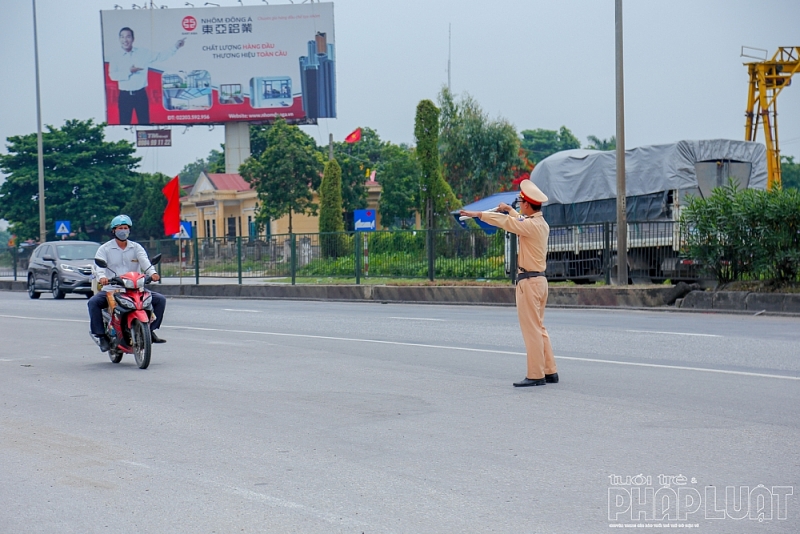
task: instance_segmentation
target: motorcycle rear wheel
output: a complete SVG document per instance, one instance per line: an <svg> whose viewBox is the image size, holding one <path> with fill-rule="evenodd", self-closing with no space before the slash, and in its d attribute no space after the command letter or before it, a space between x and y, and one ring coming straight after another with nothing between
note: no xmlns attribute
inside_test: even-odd
<svg viewBox="0 0 800 534"><path fill-rule="evenodd" d="M149 365L151 356L152 342L149 324L143 323L137 319L134 319L131 325L132 343L132 347L136 363L140 369L146 369Z"/></svg>
<svg viewBox="0 0 800 534"><path fill-rule="evenodd" d="M121 351L117 351L113 349L112 349L108 351L108 355L111 362L116 364L120 362L123 356L123 354Z"/></svg>

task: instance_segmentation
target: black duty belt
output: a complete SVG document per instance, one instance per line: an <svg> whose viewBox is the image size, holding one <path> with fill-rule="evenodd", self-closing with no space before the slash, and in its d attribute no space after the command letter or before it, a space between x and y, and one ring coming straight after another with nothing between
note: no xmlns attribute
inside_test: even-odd
<svg viewBox="0 0 800 534"><path fill-rule="evenodd" d="M524 269L520 269L523 271L517 274L517 281L529 278L545 276L545 272L531 271L525 271Z"/></svg>

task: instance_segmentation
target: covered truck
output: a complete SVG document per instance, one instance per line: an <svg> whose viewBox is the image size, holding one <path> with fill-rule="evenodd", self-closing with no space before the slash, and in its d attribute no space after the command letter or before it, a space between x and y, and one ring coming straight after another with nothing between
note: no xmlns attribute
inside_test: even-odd
<svg viewBox="0 0 800 534"><path fill-rule="evenodd" d="M679 256L686 232L678 223L681 210L690 195L707 197L715 187L726 185L731 178L742 188L767 189L766 149L761 143L716 139L712 140L686 141L635 148L626 151L626 207L628 226L628 244L627 259L630 276L634 281L691 280L698 276L692 260ZM552 228L548 248L548 278L586 281L612 277L616 267L616 152L577 149L556 153L538 163L531 174L531 179L550 199L543 207L544 216Z"/></svg>

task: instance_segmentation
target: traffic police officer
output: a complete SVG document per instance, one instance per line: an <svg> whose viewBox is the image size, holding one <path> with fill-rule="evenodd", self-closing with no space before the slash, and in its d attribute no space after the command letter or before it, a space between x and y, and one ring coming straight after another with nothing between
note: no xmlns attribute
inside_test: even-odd
<svg viewBox="0 0 800 534"><path fill-rule="evenodd" d="M512 385L516 387L538 386L558 382L557 369L549 336L543 323L545 308L548 296L548 284L545 277L547 246L549 234L549 226L543 217L541 210L542 204L549 199L530 179L520 183L519 212L502 202L495 212L483 212L462 210L460 215L479 218L484 222L501 228L519 236L519 249L518 260L519 272L517 276L516 299L519 321L527 352L527 374L525 379Z"/></svg>

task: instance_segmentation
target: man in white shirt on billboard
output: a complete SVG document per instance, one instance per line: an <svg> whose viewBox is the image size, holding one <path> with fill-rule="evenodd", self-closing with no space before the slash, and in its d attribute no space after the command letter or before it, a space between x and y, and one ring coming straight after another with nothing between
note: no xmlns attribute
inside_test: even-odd
<svg viewBox="0 0 800 534"><path fill-rule="evenodd" d="M134 31L128 27L123 27L119 33L119 37L122 53L110 58L109 65L109 77L113 80L118 82L119 96L118 100L120 124L132 124L132 112L136 112L137 124L150 124L148 97L146 93L148 69L151 64L167 60L174 55L176 51L184 45L185 38L178 41L172 49L158 53L154 53L146 49L133 46L134 40Z"/></svg>

